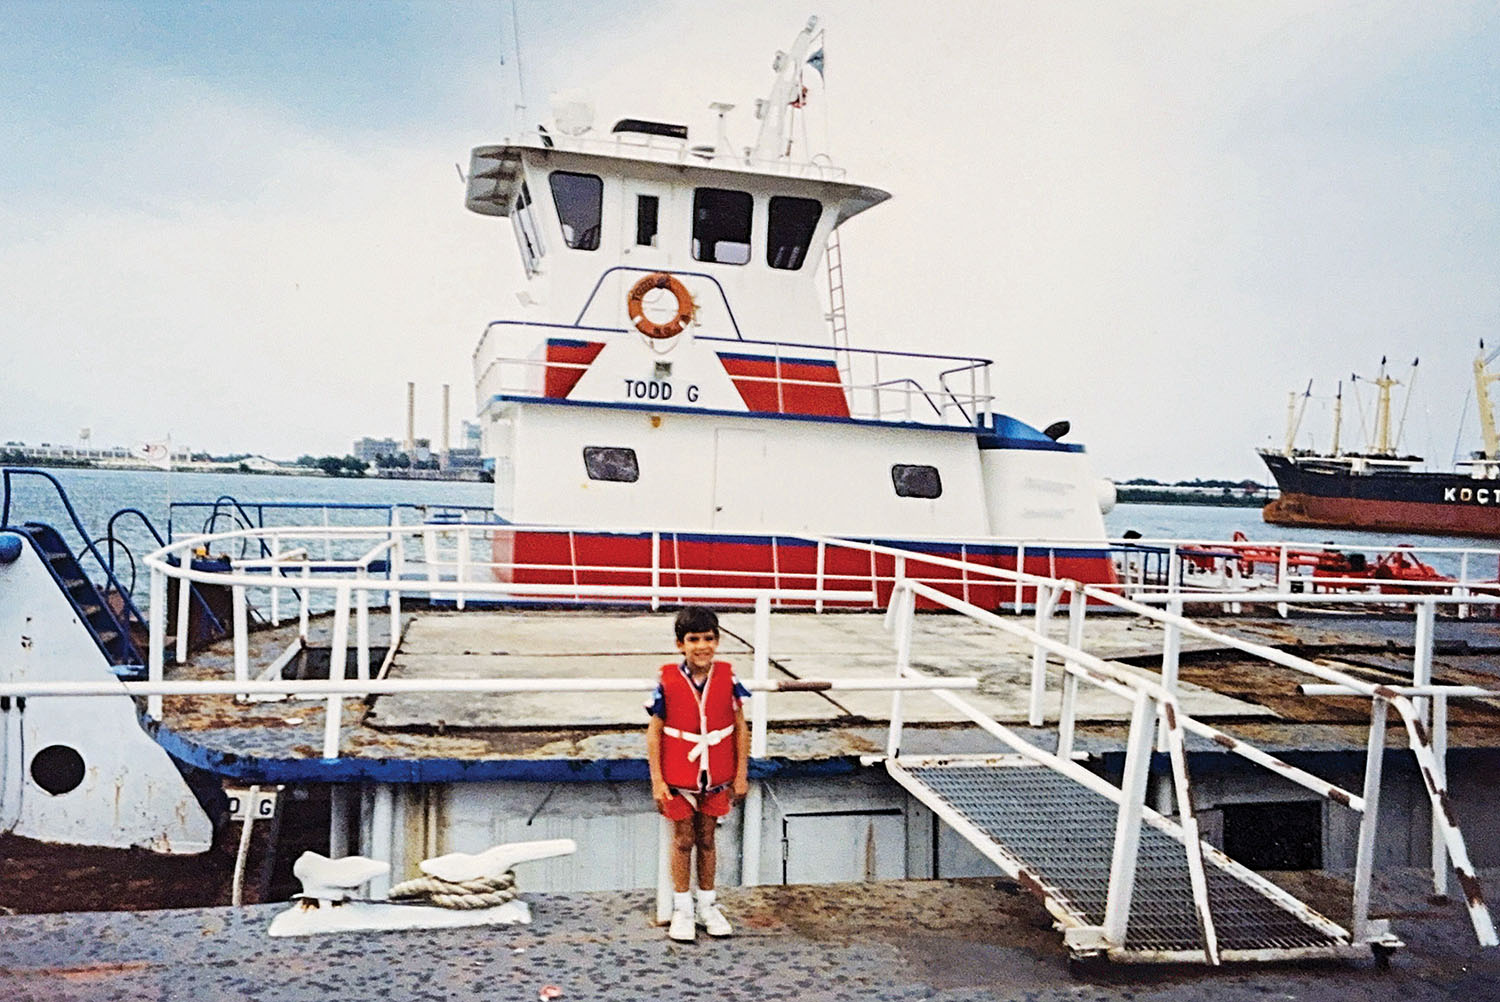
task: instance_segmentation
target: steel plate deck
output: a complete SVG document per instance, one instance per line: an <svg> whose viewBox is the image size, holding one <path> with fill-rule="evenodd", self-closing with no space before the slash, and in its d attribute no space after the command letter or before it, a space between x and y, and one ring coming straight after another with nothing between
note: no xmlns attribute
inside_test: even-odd
<svg viewBox="0 0 1500 1002"><path fill-rule="evenodd" d="M1107 798L1044 766L913 765L891 770L899 781L904 773L958 813L1031 876L1049 899L1084 926L1103 925L1118 807ZM1324 918L1320 929L1253 884L1254 874L1205 852L1209 902L1221 950L1226 954L1335 952L1349 945L1349 935ZM1124 951L1151 954L1201 953L1205 947L1194 907L1185 852L1179 841L1149 825L1143 825L1135 886ZM960 832L984 850L972 834Z"/></svg>

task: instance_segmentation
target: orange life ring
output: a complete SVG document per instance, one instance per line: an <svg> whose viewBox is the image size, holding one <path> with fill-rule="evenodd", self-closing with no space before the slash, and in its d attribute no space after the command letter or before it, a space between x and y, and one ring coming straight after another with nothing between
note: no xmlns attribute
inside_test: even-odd
<svg viewBox="0 0 1500 1002"><path fill-rule="evenodd" d="M673 337L681 333L694 316L694 303L685 286L671 274L657 271L642 278L632 287L627 297L627 308L630 319L641 333L653 339L664 339ZM646 317L642 305L645 295L655 289L667 289L675 297L677 306L676 315L666 323L660 325Z"/></svg>

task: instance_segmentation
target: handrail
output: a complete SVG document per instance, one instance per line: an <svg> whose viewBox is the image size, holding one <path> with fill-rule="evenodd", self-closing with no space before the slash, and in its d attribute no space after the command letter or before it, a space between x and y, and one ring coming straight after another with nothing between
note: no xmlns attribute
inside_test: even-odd
<svg viewBox="0 0 1500 1002"><path fill-rule="evenodd" d="M625 271L649 274L663 270L658 268L622 265L614 265L604 270L600 275L579 313L574 326L579 326L601 288L604 281L612 272ZM732 326L738 338L743 341L743 337L726 293L717 278L710 274L702 272L674 270L671 274L705 279L713 284L718 291Z"/></svg>
<svg viewBox="0 0 1500 1002"><path fill-rule="evenodd" d="M135 604L129 592L125 590L99 551L89 533L85 528L64 487L53 475L39 469L6 467L0 470L0 476L3 480L3 500L0 504L0 528L9 527L13 476L29 475L40 477L52 485L64 507L74 528L106 578L106 588L112 588L121 595L123 609L128 625L131 621L143 627L148 625L146 618ZM127 635L126 641L133 644Z"/></svg>

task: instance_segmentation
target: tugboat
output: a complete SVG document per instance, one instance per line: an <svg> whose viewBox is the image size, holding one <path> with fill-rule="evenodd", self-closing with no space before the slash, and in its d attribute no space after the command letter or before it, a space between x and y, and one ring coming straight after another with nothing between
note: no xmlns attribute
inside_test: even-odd
<svg viewBox="0 0 1500 1002"><path fill-rule="evenodd" d="M812 546L777 539L783 533L840 535L1094 582L1114 581L1101 513L1113 504L1113 486L1092 474L1082 446L1065 441L1067 421L1040 429L995 410L990 359L929 353L943 329L921 332L918 351L851 347L847 334L838 228L890 197L884 190L848 182L842 170L800 149L793 121L805 104L815 18L773 65L777 77L767 98L755 104L760 130L753 146L737 147L728 139L730 104L714 103L719 132L713 144L697 143L682 124L625 117L598 134L589 105L574 99L553 107L554 121L526 137L473 149L465 205L478 214L509 218L528 282L511 317L488 324L474 354L477 405L494 474L496 513L511 522L574 527L568 534L521 530L496 545L497 564L566 564L566 582L625 582L612 567L641 565L652 530L672 532L670 575L689 569L742 572L749 587L763 575L839 575L840 568L819 566ZM825 247L830 311L817 298ZM1076 545L1033 545L1043 540L1076 541Z"/></svg>
<svg viewBox="0 0 1500 1002"><path fill-rule="evenodd" d="M1263 508L1263 520L1271 524L1500 538L1500 443L1489 393L1490 384L1500 377L1487 371L1500 349L1485 355L1482 343L1472 366L1484 449L1457 465L1468 469L1447 472L1422 470L1423 457L1398 452L1399 428L1391 434L1391 389L1400 382L1387 374L1384 357L1376 384L1375 439L1364 452L1340 452L1339 429L1342 393L1336 400L1332 449L1326 452L1293 448L1297 417L1295 403L1289 416L1287 442L1282 450L1257 450L1280 488L1280 495Z"/></svg>

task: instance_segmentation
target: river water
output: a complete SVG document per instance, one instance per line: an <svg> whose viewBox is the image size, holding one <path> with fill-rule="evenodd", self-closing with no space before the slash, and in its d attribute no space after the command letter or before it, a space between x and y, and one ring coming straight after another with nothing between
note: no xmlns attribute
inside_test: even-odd
<svg viewBox="0 0 1500 1002"><path fill-rule="evenodd" d="M103 536L109 516L122 507L137 507L166 533L169 502L211 502L224 495L244 503L271 502L467 505L489 508L493 489L487 483L344 478L77 469L46 470L65 488L86 529L96 538ZM1107 533L1116 538L1131 530L1148 539L1229 540L1237 529L1256 541L1286 541L1303 545L1333 543L1342 548L1375 554L1406 543L1425 548L1495 548L1498 542L1457 538L1267 526L1256 508L1179 505L1120 504L1105 518ZM12 476L11 521L36 520L62 527L69 521L52 485L37 475ZM155 546L134 520L123 521L116 530L138 557ZM173 531L178 535L202 531L208 509L177 509ZM1433 553L1422 557L1445 573L1456 574L1460 565L1457 554ZM1498 569L1495 557L1471 558L1470 576L1492 577ZM322 515L285 513L265 520L285 524L314 521ZM235 527L222 521L214 527L222 532Z"/></svg>

